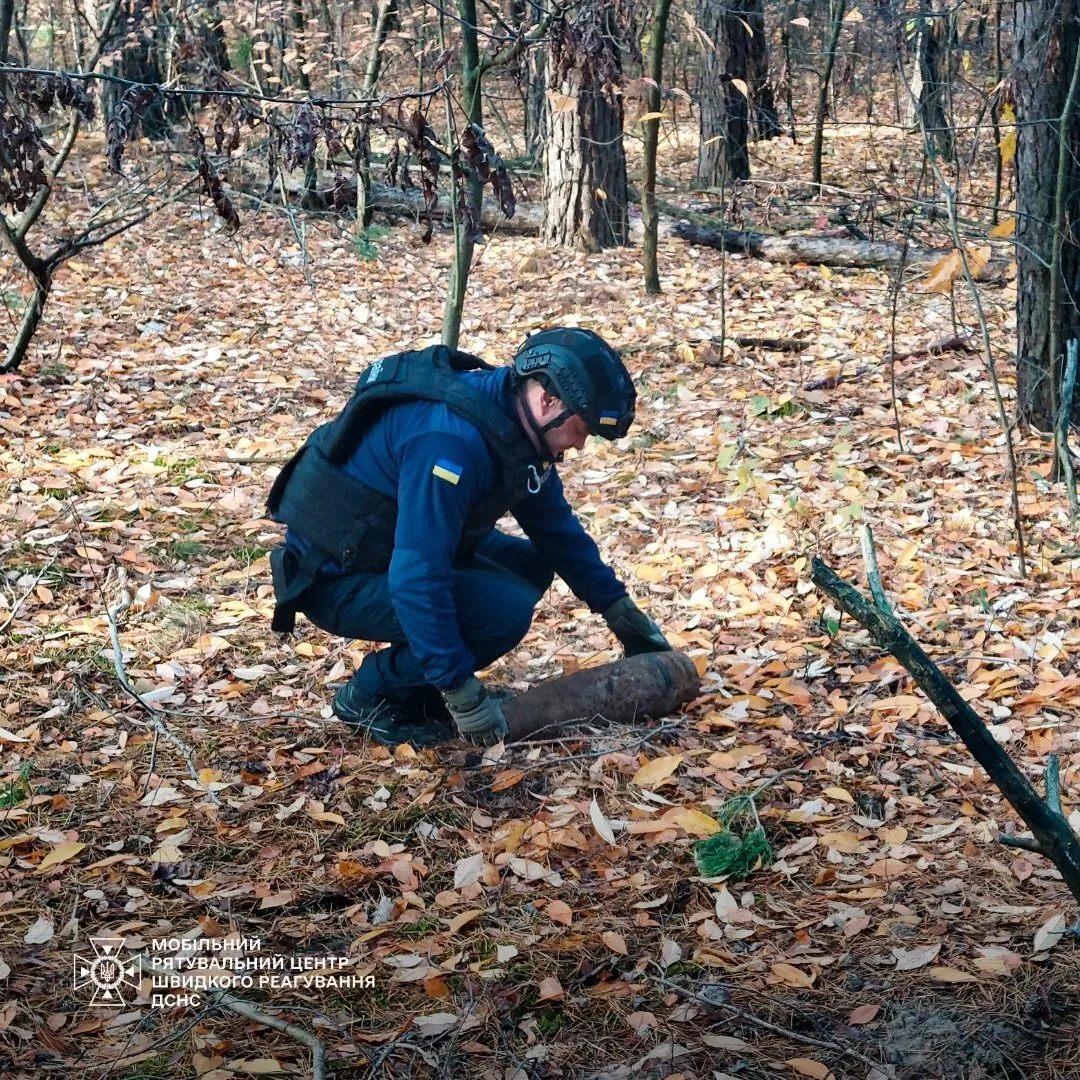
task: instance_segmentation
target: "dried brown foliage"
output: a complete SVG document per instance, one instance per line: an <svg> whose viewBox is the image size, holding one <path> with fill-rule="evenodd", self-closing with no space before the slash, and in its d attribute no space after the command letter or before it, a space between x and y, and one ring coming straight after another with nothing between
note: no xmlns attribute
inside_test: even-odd
<svg viewBox="0 0 1080 1080"><path fill-rule="evenodd" d="M117 174L122 172L121 164L125 144L130 140L138 123L141 114L157 95L154 87L137 85L129 88L117 102L108 121L106 154L110 169Z"/></svg>
<svg viewBox="0 0 1080 1080"><path fill-rule="evenodd" d="M219 216L228 224L230 232L239 229L240 220L237 212L225 192L221 181L210 163L203 134L198 128L194 128L191 135L194 150L199 161L199 171L205 193L210 197Z"/></svg>

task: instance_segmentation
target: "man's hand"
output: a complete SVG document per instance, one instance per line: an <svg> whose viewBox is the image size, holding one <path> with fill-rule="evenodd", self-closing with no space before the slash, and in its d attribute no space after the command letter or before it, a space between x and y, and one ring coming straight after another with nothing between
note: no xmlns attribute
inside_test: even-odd
<svg viewBox="0 0 1080 1080"><path fill-rule="evenodd" d="M625 596L603 612L603 617L613 633L623 646L627 657L649 652L671 651L672 647L656 623L637 607L629 596Z"/></svg>
<svg viewBox="0 0 1080 1080"><path fill-rule="evenodd" d="M460 734L472 742L487 746L492 745L504 739L508 731L506 719L497 700L491 696L481 682L474 676L457 689L442 691L442 696Z"/></svg>

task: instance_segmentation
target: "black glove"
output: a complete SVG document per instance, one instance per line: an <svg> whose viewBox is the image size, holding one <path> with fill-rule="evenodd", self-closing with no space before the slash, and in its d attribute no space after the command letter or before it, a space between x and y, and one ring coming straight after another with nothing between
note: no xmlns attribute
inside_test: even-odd
<svg viewBox="0 0 1080 1080"><path fill-rule="evenodd" d="M490 746L504 739L508 731L506 719L497 700L491 696L481 682L474 675L456 690L442 690L442 696L460 734L472 742Z"/></svg>
<svg viewBox="0 0 1080 1080"><path fill-rule="evenodd" d="M642 653L666 651L671 651L672 647L656 623L637 607L633 600L627 595L622 598L603 612L603 617L613 633L623 646L627 657Z"/></svg>

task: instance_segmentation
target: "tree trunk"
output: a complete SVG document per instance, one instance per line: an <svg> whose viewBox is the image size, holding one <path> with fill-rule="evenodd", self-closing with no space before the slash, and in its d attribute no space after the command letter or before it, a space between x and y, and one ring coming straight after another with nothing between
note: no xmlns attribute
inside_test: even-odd
<svg viewBox="0 0 1080 1080"><path fill-rule="evenodd" d="M1074 8L1058 0L1029 0L1016 6L1015 71L1016 132L1017 388L1019 418L1043 431L1051 432L1058 402L1065 347L1069 339L1080 338L1080 315L1076 303L1080 292L1080 247L1071 229L1063 226L1080 218L1080 169L1070 148L1080 145L1080 124L1077 120L1075 75L1080 27ZM1063 115L1065 142L1060 141Z"/></svg>
<svg viewBox="0 0 1080 1080"><path fill-rule="evenodd" d="M643 247L646 293L659 295L660 287L657 260L657 244L658 216L655 197L656 161L659 126L659 117L653 117L644 123L644 169L642 207L645 235ZM651 81L647 91L647 110L650 115L661 111L661 94L663 59L671 0L656 0L650 36L648 74Z"/></svg>
<svg viewBox="0 0 1080 1080"><path fill-rule="evenodd" d="M455 211L454 225L455 251L445 305L441 335L441 342L451 348L457 348L465 297L475 245L471 234ZM477 27L477 10L475 0L458 0L458 11L462 34L462 103L466 116L466 122L482 127L481 71ZM480 207L482 186L475 169L467 169L467 175L457 181L466 185L465 197L473 206Z"/></svg>
<svg viewBox="0 0 1080 1080"><path fill-rule="evenodd" d="M724 187L734 181L748 179L750 175L748 148L749 126L749 105L746 94L732 82L739 79L745 87L749 87L749 57L751 37L741 17L744 3L728 8L723 0L698 0L697 24L713 44L712 50L707 47L700 83L700 137L696 181L700 187ZM751 7L761 0L745 0Z"/></svg>
<svg viewBox="0 0 1080 1080"><path fill-rule="evenodd" d="M297 81L300 87L306 92L310 92L311 86L309 74L305 69L307 64L305 52L306 44L306 18L303 5L303 0L292 0L290 12L290 22L293 35L293 41L296 52Z"/></svg>
<svg viewBox="0 0 1080 1080"><path fill-rule="evenodd" d="M544 144L544 134L546 127L546 78L545 73L546 57L544 49L531 48L523 61L525 85L525 124L526 154L535 159L539 156ZM531 24L536 25L542 17L541 5L534 0L530 0L529 5Z"/></svg>
<svg viewBox="0 0 1080 1080"><path fill-rule="evenodd" d="M842 29L846 0L832 0L831 23L825 61L825 67L820 76L817 109L815 119L815 131L812 155L812 182L820 188L822 177L823 136L825 119L828 111L828 97L840 34Z"/></svg>
<svg viewBox="0 0 1080 1080"><path fill-rule="evenodd" d="M941 11L940 0L924 0L920 16L919 38L916 49L920 84L918 96L919 107L927 132L931 134L940 155L949 160L953 155L953 140L944 103L948 92L947 69L949 55L946 41L949 16Z"/></svg>
<svg viewBox="0 0 1080 1080"><path fill-rule="evenodd" d="M18 369L24 358L34 335L41 321L45 305L52 283L52 271L43 265L39 270L31 274L34 287L15 337L9 347L4 361L0 368L0 373L9 373Z"/></svg>
<svg viewBox="0 0 1080 1080"><path fill-rule="evenodd" d="M770 75L769 46L762 0L742 0L740 6L742 18L748 23L754 33L748 42L748 84L751 96L752 135L755 140L765 140L777 137L783 133L774 99L774 93Z"/></svg>
<svg viewBox="0 0 1080 1080"><path fill-rule="evenodd" d="M8 46L14 14L15 0L0 0L0 63L6 63L8 56ZM0 90L4 86L0 81Z"/></svg>
<svg viewBox="0 0 1080 1080"><path fill-rule="evenodd" d="M589 251L626 244L628 237L628 182L623 141L623 109L621 96L603 84L597 63L591 61L584 45L573 43L573 27L560 39L556 33L548 63L548 134L545 149L545 221L543 235L546 243L579 247ZM617 32L610 7L599 7L600 0L591 0L577 12L577 20L600 28L598 36L613 53L617 64ZM592 35L584 34L581 39L588 43Z"/></svg>
<svg viewBox="0 0 1080 1080"><path fill-rule="evenodd" d="M130 81L157 84L164 82L157 46L157 36L150 5L144 0L135 0L127 15L118 20L115 33L111 38L114 50L121 51L121 59L103 67L107 73ZM139 112L138 127L142 134L151 139L160 139L168 133L169 126L164 103L159 96ZM105 122L128 87L107 80L102 87L102 117Z"/></svg>

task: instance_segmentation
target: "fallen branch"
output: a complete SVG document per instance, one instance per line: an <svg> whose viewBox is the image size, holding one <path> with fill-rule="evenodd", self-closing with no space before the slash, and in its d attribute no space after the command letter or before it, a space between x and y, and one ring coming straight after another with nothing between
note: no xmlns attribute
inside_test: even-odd
<svg viewBox="0 0 1080 1080"><path fill-rule="evenodd" d="M979 351L972 339L965 335L957 335L939 339L926 346L907 352L893 352L890 357L886 357L886 361L893 361L904 360L928 355L932 356L941 355L949 351L960 351L974 353Z"/></svg>
<svg viewBox="0 0 1080 1080"><path fill-rule="evenodd" d="M783 1037L797 1043L831 1051L869 1066L871 1070L881 1070L881 1062L875 1062L850 1046L839 1043L804 1035L762 1018L727 1001L721 1000L688 990L673 982L667 980L661 976L658 981L664 989L673 991L680 996L712 1009L724 1010L730 1015L758 1028ZM703 986L704 990L714 986L726 992L727 988L722 984L708 983Z"/></svg>
<svg viewBox="0 0 1080 1080"><path fill-rule="evenodd" d="M109 625L113 654L114 671L121 686L147 713L149 720L145 725L154 731L155 737L152 747L152 758L156 753L157 737L162 737L179 751L184 758L191 777L199 787L203 788L193 750L166 726L157 709L143 698L131 684L124 668L122 647L119 639L118 618L131 606L132 598L126 586L126 571L121 567L118 574L121 597L113 609L106 609L106 615ZM215 792L207 790L207 794L214 805L220 805Z"/></svg>
<svg viewBox="0 0 1080 1080"><path fill-rule="evenodd" d="M744 348L759 347L769 351L779 351L796 352L805 350L812 343L808 340L789 338L762 337L751 335L735 335L732 340L739 346Z"/></svg>
<svg viewBox="0 0 1080 1080"><path fill-rule="evenodd" d="M802 387L806 391L812 391L824 389L834 389L844 381L852 381L860 377L869 370L866 366L861 366L849 374L838 373L809 381Z"/></svg>
<svg viewBox="0 0 1080 1080"><path fill-rule="evenodd" d="M811 580L828 597L869 632L875 643L893 655L932 701L1033 833L1034 838L1002 836L1004 844L1041 854L1055 864L1073 895L1080 903L1080 839L1072 831L1060 803L1059 766L1057 755L1050 755L1045 773L1046 799L1041 798L975 712L899 622L886 597L878 568L870 528L863 526L863 554L873 601L868 601L859 591L836 575L822 560L813 557Z"/></svg>

